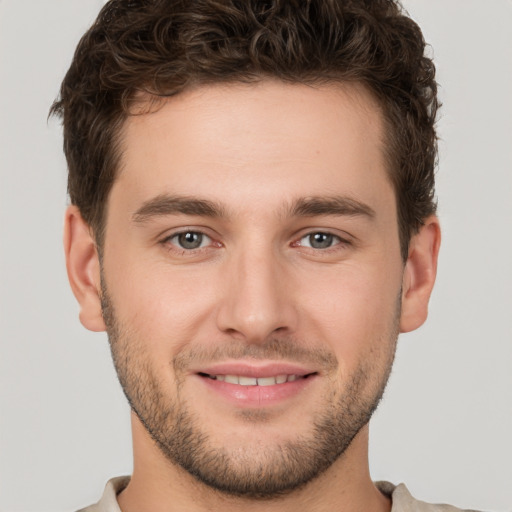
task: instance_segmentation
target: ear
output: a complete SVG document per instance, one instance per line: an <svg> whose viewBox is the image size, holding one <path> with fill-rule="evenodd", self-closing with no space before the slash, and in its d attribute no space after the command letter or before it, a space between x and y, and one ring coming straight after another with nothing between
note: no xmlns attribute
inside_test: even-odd
<svg viewBox="0 0 512 512"><path fill-rule="evenodd" d="M427 218L417 234L412 237L409 246L408 258L404 270L402 289L402 311L400 321L400 333L408 332L416 329L424 323L428 314L428 302L436 279L438 255L441 237L439 221L435 215Z"/></svg>
<svg viewBox="0 0 512 512"><path fill-rule="evenodd" d="M64 232L64 246L68 278L73 292L80 306L80 320L84 327L92 331L102 331L106 330L102 315L100 295L101 291L100 278L100 264L96 244L91 229L83 219L77 207L73 205L66 210Z"/></svg>

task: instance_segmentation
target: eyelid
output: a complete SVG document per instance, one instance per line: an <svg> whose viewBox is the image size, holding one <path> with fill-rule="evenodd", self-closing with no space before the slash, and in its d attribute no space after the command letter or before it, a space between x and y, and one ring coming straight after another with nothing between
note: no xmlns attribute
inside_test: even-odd
<svg viewBox="0 0 512 512"><path fill-rule="evenodd" d="M349 233L332 228L310 228L303 230L294 238L294 242L290 246L307 259L313 258L316 261L338 261L348 256L350 252L355 246L357 240ZM325 248L317 248L307 245L301 243L304 238L318 233L320 233L336 237L332 245Z"/></svg>
<svg viewBox="0 0 512 512"><path fill-rule="evenodd" d="M331 233L320 231L315 231L307 234L303 236L299 239L300 244L302 247L306 247L317 250L321 250L325 251L326 250L334 247L340 243L343 243L343 240L337 235ZM307 239L314 235L318 235L316 234L320 234L329 236L333 238L333 245L330 246L322 249L313 247L309 244L310 245L306 245L302 243L302 240Z"/></svg>
<svg viewBox="0 0 512 512"><path fill-rule="evenodd" d="M175 233L166 239L167 241L177 247L181 250L193 251L194 250L202 249L205 247L204 243L206 243L206 246L210 245L212 241L211 237L204 233L197 231L188 230L180 232ZM181 247L176 243L172 242L173 239L176 239L182 235L186 234L191 233L199 235L202 237L200 246L196 248L188 249Z"/></svg>
<svg viewBox="0 0 512 512"><path fill-rule="evenodd" d="M195 233L199 233L210 238L212 240L218 237L212 230L204 226L190 225L181 226L172 228L168 228L162 231L155 237L161 242L168 240L173 237L181 234L191 232Z"/></svg>
<svg viewBox="0 0 512 512"><path fill-rule="evenodd" d="M158 243L165 247L168 251L175 252L182 254L186 253L192 255L200 251L205 251L212 247L217 248L222 246L222 244L216 240L216 236L210 232L212 231L200 226L182 226L172 230L168 230L159 237L159 241ZM208 239L209 243L205 246L200 247L193 249L187 249L179 246L178 244L171 242L172 239L184 233L195 233L200 234Z"/></svg>
<svg viewBox="0 0 512 512"><path fill-rule="evenodd" d="M296 243L305 238L312 235L317 234L323 234L331 236L338 239L341 243L350 244L354 243L355 240L353 236L346 232L331 228L316 228L314 227L301 230L297 236L295 237Z"/></svg>

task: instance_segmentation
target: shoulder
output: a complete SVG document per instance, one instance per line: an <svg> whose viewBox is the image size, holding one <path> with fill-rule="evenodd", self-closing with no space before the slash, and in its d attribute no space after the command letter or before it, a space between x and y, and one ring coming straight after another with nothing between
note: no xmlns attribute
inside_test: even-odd
<svg viewBox="0 0 512 512"><path fill-rule="evenodd" d="M101 498L97 503L77 511L78 512L121 512L116 497L127 485L131 478L127 476L123 476L114 478L113 478L107 482L104 492Z"/></svg>
<svg viewBox="0 0 512 512"><path fill-rule="evenodd" d="M446 504L431 504L415 499L410 493L404 484L400 484L396 486L388 482L381 481L374 483L382 493L391 498L392 502L392 507L391 512L478 512L474 510L465 510Z"/></svg>

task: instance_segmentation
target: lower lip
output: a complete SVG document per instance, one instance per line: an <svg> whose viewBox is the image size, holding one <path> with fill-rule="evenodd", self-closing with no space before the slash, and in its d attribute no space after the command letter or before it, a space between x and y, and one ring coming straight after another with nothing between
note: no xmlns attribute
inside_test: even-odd
<svg viewBox="0 0 512 512"><path fill-rule="evenodd" d="M235 403L240 406L255 407L260 407L279 403L297 396L317 378L314 374L306 378L301 378L291 382L267 386L256 386L258 385L246 386L229 383L205 377L198 376L208 388L228 400Z"/></svg>

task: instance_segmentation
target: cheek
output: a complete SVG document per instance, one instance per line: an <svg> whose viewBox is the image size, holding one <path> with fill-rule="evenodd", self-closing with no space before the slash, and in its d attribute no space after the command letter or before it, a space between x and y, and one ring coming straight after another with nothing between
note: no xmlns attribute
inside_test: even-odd
<svg viewBox="0 0 512 512"><path fill-rule="evenodd" d="M207 324L205 320L212 315L212 308L216 301L216 291L212 280L203 274L192 274L183 269L155 262L134 259L134 261L117 261L108 278L108 287L115 304L117 318L122 325L136 337L143 340L145 344L151 346L151 351L157 359L163 355L177 352L192 340L197 338Z"/></svg>
<svg viewBox="0 0 512 512"><path fill-rule="evenodd" d="M314 291L303 292L303 313L309 319L310 325L306 327L311 335L328 343L338 359L341 370L355 367L363 358L370 357L375 358L376 351L386 353L395 344L400 292L400 272L388 270L374 271L373 267L363 268L340 269L330 275L328 279L317 280Z"/></svg>

